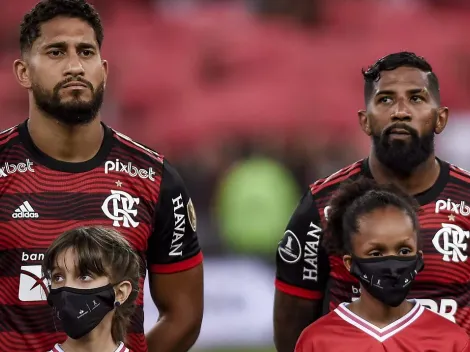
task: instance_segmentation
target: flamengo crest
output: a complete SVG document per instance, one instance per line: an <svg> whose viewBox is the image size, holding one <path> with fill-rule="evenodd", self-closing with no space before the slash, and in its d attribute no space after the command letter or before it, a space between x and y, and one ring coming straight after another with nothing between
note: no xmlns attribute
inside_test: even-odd
<svg viewBox="0 0 470 352"><path fill-rule="evenodd" d="M450 262L464 262L468 259L467 252L467 242L470 237L469 231L465 231L459 226L454 224L442 223L442 227L435 235L432 242L436 250L443 255L443 261Z"/></svg>
<svg viewBox="0 0 470 352"><path fill-rule="evenodd" d="M102 210L107 217L114 221L113 224L114 227L120 227L122 222L122 226L127 228L132 227L136 228L140 223L134 219L137 215L137 209L134 209L134 206L139 204L140 200L139 198L135 198L126 192L123 191L111 190L111 195L106 198L102 206Z"/></svg>

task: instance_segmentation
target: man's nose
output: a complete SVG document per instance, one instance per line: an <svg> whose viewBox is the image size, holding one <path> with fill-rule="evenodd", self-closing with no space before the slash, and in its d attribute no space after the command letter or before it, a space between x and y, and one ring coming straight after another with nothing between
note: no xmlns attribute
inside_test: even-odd
<svg viewBox="0 0 470 352"><path fill-rule="evenodd" d="M85 71L83 66L77 55L72 55L74 56L71 56L68 62L65 70L64 73L65 76L83 76Z"/></svg>
<svg viewBox="0 0 470 352"><path fill-rule="evenodd" d="M400 121L407 120L411 120L411 114L404 100L399 100L396 105L395 111L393 112L391 116L394 121L398 120Z"/></svg>

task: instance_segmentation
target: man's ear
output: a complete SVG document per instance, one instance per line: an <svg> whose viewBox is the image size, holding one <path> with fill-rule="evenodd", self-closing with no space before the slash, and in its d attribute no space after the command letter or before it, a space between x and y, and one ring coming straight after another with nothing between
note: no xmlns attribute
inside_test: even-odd
<svg viewBox="0 0 470 352"><path fill-rule="evenodd" d="M343 263L346 268L348 272L350 272L352 260L352 256L348 254L343 256Z"/></svg>
<svg viewBox="0 0 470 352"><path fill-rule="evenodd" d="M31 83L29 66L26 60L20 59L18 59L14 61L13 66L14 75L15 75L17 81L23 88L30 89L32 85Z"/></svg>
<svg viewBox="0 0 470 352"><path fill-rule="evenodd" d="M367 114L366 110L359 110L358 113L358 117L360 126L363 131L366 135L371 136L372 133L370 125L370 121Z"/></svg>
<svg viewBox="0 0 470 352"><path fill-rule="evenodd" d="M435 134L439 134L443 132L447 124L449 115L449 111L447 107L439 107L437 111L437 119L436 123L435 130L434 129Z"/></svg>
<svg viewBox="0 0 470 352"><path fill-rule="evenodd" d="M109 70L109 66L107 61L106 60L102 60L102 65L104 77L104 88L106 88L107 79Z"/></svg>

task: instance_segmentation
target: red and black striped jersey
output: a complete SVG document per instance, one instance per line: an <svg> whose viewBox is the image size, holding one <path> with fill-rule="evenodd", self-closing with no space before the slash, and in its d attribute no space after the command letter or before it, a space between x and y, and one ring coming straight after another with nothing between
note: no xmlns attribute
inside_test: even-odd
<svg viewBox="0 0 470 352"><path fill-rule="evenodd" d="M421 207L419 217L424 256L425 268L417 277L408 298L415 298L423 305L460 325L470 334L470 266L468 245L470 234L470 174L466 171L438 159L440 166L440 174L434 185L428 190L415 196ZM341 302L349 302L359 297L360 293L359 282L346 271L341 257L328 255L322 243L323 230L328 212L328 203L332 194L343 181L356 179L360 176L372 177L368 164L368 159L364 159L353 164L324 179L320 179L311 185L291 218L284 235L278 246L276 262L276 286L278 290L288 294L308 299L326 299L330 310L335 309Z"/></svg>
<svg viewBox="0 0 470 352"><path fill-rule="evenodd" d="M61 162L51 158L40 151L30 137L26 122L0 133L0 351L44 351L52 349L55 343L66 338L45 299L48 293L48 284L42 275L40 266L46 250L53 240L64 231L80 226L102 225L112 227L121 232L143 259L150 273L174 273L195 267L203 261L196 233L196 218L194 207L181 178L176 171L163 156L104 125L104 138L99 152L89 161L78 163ZM132 320L127 342L130 349L139 352L147 350L143 324L143 286L146 270L142 270L137 308Z"/></svg>

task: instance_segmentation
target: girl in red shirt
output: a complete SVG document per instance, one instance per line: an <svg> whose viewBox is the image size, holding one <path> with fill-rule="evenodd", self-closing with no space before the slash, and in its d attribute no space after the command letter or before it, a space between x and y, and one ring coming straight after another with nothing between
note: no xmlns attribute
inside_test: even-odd
<svg viewBox="0 0 470 352"><path fill-rule="evenodd" d="M336 309L307 327L300 336L295 349L296 352L341 352L345 351L366 352L413 352L428 351L451 352L470 352L469 339L464 329L422 306L416 300L405 300L415 276L424 268L422 252L419 248L419 228L416 210L418 206L413 199L392 186L379 186L373 180L363 178L351 183L344 183L332 197L328 216L325 243L331 254L340 256L347 270L359 281L361 294L359 299L351 303L342 303Z"/></svg>

